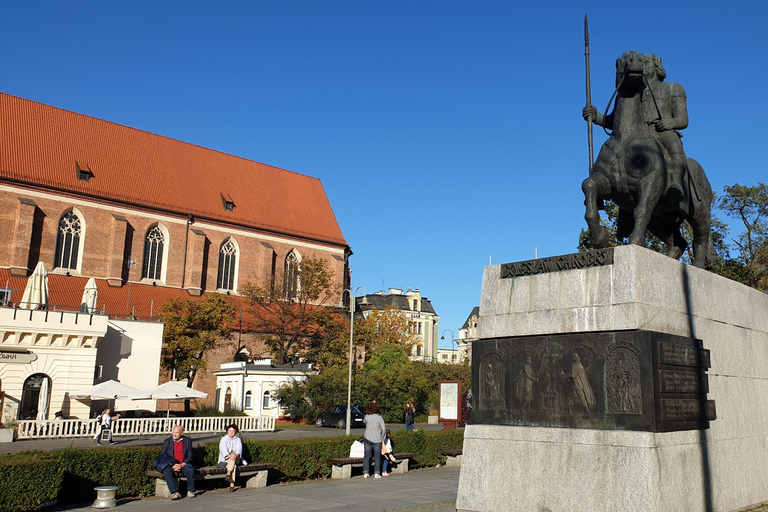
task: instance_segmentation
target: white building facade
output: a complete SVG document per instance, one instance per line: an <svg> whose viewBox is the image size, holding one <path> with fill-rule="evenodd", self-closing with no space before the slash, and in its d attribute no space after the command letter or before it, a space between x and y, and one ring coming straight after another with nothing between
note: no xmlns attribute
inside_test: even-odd
<svg viewBox="0 0 768 512"><path fill-rule="evenodd" d="M2 398L1 422L23 419L53 419L56 412L61 411L65 417L84 419L91 417L92 407L91 401L71 399L71 394L109 379L119 380L123 383L141 389L148 389L157 385L158 379L163 328L161 323L110 320L106 315L64 311L34 310L6 307L0 307L0 391ZM154 410L156 402L144 400L139 403L118 401L117 407L124 410L135 408Z"/></svg>
<svg viewBox="0 0 768 512"><path fill-rule="evenodd" d="M263 416L277 418L285 414L285 410L281 408L276 398L276 394L281 386L291 384L296 381L304 380L309 375L319 373L309 364L288 364L284 365L272 364L271 359L262 359L249 363L242 361L221 364L221 369L214 373L217 379L216 398L216 406L219 411L224 411L229 408L240 409L250 417Z"/></svg>

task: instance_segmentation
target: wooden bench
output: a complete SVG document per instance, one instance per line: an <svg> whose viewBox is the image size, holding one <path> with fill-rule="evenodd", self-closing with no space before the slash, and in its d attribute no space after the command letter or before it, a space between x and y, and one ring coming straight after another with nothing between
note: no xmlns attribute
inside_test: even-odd
<svg viewBox="0 0 768 512"><path fill-rule="evenodd" d="M362 467L364 458L347 457L345 458L329 458L325 461L332 466L332 470L331 479L349 479L352 475L352 467L358 465ZM416 456L412 453L393 453L398 462L396 464L388 463L388 467L391 467L390 473L404 473L409 471L409 460ZM370 463L374 464L374 458L372 455Z"/></svg>
<svg viewBox="0 0 768 512"><path fill-rule="evenodd" d="M271 463L250 463L252 464L238 466L237 471L237 477L250 475L246 481L245 488L257 488L266 487L267 483L268 471L275 468L277 464ZM226 468L220 468L216 466L208 466L196 469L194 476L195 481L201 480L222 479L226 476ZM159 497L170 497L170 495L167 484L162 473L158 472L153 469L145 471L147 475L156 479L155 486L155 495ZM186 476L182 473L176 471L175 475L178 481L180 479L186 480Z"/></svg>
<svg viewBox="0 0 768 512"><path fill-rule="evenodd" d="M440 451L442 455L446 456L446 467L460 467L463 453L463 449L445 449Z"/></svg>

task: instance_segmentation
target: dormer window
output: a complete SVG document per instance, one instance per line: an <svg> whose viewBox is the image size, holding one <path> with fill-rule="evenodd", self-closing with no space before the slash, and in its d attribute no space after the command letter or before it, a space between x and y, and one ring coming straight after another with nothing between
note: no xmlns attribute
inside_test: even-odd
<svg viewBox="0 0 768 512"><path fill-rule="evenodd" d="M77 160L75 163L77 176L78 180L88 182L94 175L90 168L86 164L86 169L81 168Z"/></svg>
<svg viewBox="0 0 768 512"><path fill-rule="evenodd" d="M220 194L223 206L226 211L230 211L230 212L234 210L235 204L231 196L227 195L226 197L222 194Z"/></svg>

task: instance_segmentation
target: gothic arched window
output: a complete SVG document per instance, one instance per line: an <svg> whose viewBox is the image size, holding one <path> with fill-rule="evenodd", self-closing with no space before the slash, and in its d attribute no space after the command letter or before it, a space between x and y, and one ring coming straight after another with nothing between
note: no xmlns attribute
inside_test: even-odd
<svg viewBox="0 0 768 512"><path fill-rule="evenodd" d="M54 267L70 269L76 269L78 264L78 258L83 228L81 221L74 211L70 211L62 216L59 224L55 254Z"/></svg>
<svg viewBox="0 0 768 512"><path fill-rule="evenodd" d="M286 300L298 299L298 295L300 287L299 269L300 263L300 257L294 249L286 256L284 278L285 296Z"/></svg>
<svg viewBox="0 0 768 512"><path fill-rule="evenodd" d="M229 238L222 245L219 252L218 274L217 281L217 289L230 290L235 290L235 276L237 253L237 248L233 239Z"/></svg>
<svg viewBox="0 0 768 512"><path fill-rule="evenodd" d="M162 275L165 239L165 235L161 229L160 226L156 225L148 231L145 239L143 265L142 268L142 278L146 278L154 280L162 280Z"/></svg>

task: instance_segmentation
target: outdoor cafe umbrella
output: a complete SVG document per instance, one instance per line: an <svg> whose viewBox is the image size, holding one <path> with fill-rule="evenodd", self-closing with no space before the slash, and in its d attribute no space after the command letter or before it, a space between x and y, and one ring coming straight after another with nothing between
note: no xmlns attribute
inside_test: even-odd
<svg viewBox="0 0 768 512"><path fill-rule="evenodd" d="M35 309L41 304L47 305L49 292L47 272L44 264L42 261L37 264L33 273L29 278L20 303L20 307L26 309Z"/></svg>
<svg viewBox="0 0 768 512"><path fill-rule="evenodd" d="M98 291L95 279L92 277L87 282L81 300L81 307L80 311L83 313L94 313L96 310L96 306Z"/></svg>
<svg viewBox="0 0 768 512"><path fill-rule="evenodd" d="M174 381L170 381L147 391L151 396L152 399L158 400L162 399L169 400L176 400L198 398L207 398L208 394L188 387ZM170 402L167 412L167 417L169 417L170 411Z"/></svg>
<svg viewBox="0 0 768 512"><path fill-rule="evenodd" d="M81 400L88 399L94 400L141 399L151 399L150 394L114 380L109 380L90 387L70 394L70 397Z"/></svg>

